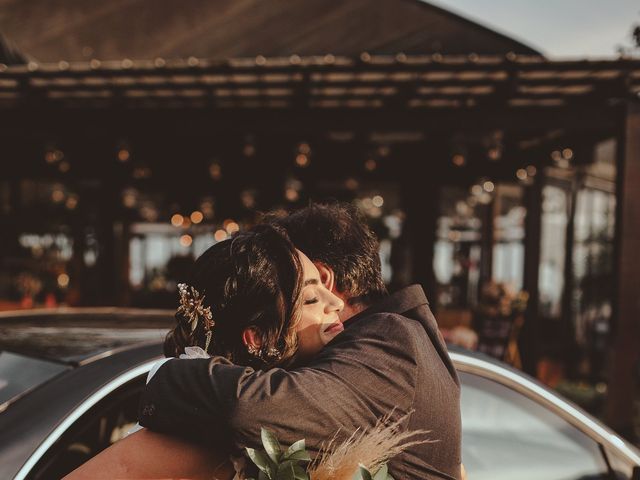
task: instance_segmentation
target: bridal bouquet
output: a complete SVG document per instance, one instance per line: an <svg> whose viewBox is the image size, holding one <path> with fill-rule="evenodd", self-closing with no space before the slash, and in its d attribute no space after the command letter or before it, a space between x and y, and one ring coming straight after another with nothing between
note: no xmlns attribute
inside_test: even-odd
<svg viewBox="0 0 640 480"><path fill-rule="evenodd" d="M250 448L246 449L249 459L259 468L259 480L393 480L386 465L388 460L410 446L423 443L427 440L409 440L418 434L427 432L400 432L400 421L390 424L381 421L370 431L357 431L346 440L339 444L333 439L314 462L305 448L305 440L300 440L285 449L279 442L273 433L265 428L261 428L261 438L264 449L260 450Z"/></svg>

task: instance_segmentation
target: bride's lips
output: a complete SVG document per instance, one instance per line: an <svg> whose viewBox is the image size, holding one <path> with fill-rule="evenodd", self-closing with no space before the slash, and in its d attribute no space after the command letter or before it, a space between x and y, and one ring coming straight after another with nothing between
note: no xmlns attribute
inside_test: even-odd
<svg viewBox="0 0 640 480"><path fill-rule="evenodd" d="M344 325L339 321L336 322L332 324L324 330L324 333L337 333L335 334L342 332L344 329Z"/></svg>

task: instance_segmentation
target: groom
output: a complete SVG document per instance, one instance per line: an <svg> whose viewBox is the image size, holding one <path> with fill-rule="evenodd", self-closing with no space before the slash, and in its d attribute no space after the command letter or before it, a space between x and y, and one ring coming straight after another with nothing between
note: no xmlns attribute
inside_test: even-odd
<svg viewBox="0 0 640 480"><path fill-rule="evenodd" d="M426 430L429 443L414 445L389 461L389 472L397 479L439 479L458 480L461 474L460 453L461 444L459 382L422 289L414 285L387 296L381 275L377 240L355 210L347 205L313 205L275 222L285 227L293 243L317 264L323 283L344 300L345 308L340 314L346 330L335 338L305 367L288 371L277 368L264 372L202 359L168 361L158 370L147 386L140 404L140 424L148 429L121 441L73 474L71 478L97 478L99 466L106 466L114 476L114 462L120 477L137 478L134 472L164 471L156 462L143 464L140 453L146 450L167 451L166 457L182 456L181 466L190 465L204 478L211 469L211 450L194 447L222 440L232 442L235 447L260 446L260 427L268 427L284 445L305 438L308 450L314 454L339 431L347 435L357 429L373 427L378 419L392 412L395 418L404 418L402 427L408 430ZM151 431L195 441L191 448L184 442Z"/></svg>
<svg viewBox="0 0 640 480"><path fill-rule="evenodd" d="M141 402L140 425L156 431L206 441L228 429L235 446L259 446L261 426L269 427L285 445L305 437L309 451L315 452L339 430L349 433L358 428L371 428L379 418L393 411L396 416L407 415L403 426L410 430L427 430L431 442L413 446L390 461L390 474L399 479L458 479L460 475L460 420L458 379L423 292L419 286L412 286L387 296L381 276L377 239L353 209L345 205L313 205L276 222L284 226L294 244L318 266L322 281L346 303L341 315L346 330L331 342L306 367L290 371L280 369L258 372L242 367L211 363L207 360L171 361L161 367L148 385Z"/></svg>

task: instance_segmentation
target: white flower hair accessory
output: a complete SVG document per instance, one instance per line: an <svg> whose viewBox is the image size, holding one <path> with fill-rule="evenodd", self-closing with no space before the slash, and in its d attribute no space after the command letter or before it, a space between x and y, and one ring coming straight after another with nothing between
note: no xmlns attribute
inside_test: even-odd
<svg viewBox="0 0 640 480"><path fill-rule="evenodd" d="M176 312L182 315L185 321L189 324L191 333L193 333L201 321L203 328L206 333L205 350L207 350L212 336L212 329L215 324L210 307L204 307L205 296L200 294L195 288L184 283L179 283L178 288L180 296L180 304Z"/></svg>

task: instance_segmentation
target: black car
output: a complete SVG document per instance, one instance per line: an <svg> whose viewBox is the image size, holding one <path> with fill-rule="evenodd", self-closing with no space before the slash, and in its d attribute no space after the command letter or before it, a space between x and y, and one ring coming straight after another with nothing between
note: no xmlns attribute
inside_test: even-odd
<svg viewBox="0 0 640 480"><path fill-rule="evenodd" d="M161 355L162 339L174 322L172 311L140 311L117 309L75 309L50 311L0 314L0 479L49 479L60 478L128 433L136 422L138 399L149 370ZM470 480L542 480L631 479L634 467L640 464L640 452L602 424L526 375L480 355L455 350L450 353L462 381L463 459Z"/></svg>

